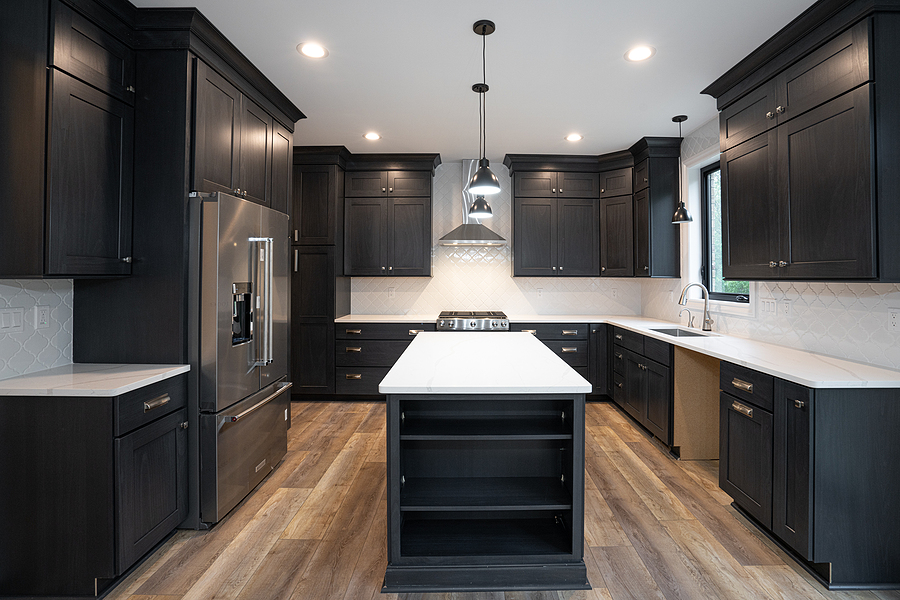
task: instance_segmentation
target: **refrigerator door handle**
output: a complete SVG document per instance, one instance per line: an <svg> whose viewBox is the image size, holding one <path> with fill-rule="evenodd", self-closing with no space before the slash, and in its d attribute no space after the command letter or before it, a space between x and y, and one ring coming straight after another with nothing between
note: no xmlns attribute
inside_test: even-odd
<svg viewBox="0 0 900 600"><path fill-rule="evenodd" d="M256 355L255 366L267 366L273 362L273 340L272 331L273 327L272 302L273 268L273 238L250 238L250 242L256 244L257 256L256 269L254 270L255 288L261 292L257 297L257 334L260 342L256 345Z"/></svg>

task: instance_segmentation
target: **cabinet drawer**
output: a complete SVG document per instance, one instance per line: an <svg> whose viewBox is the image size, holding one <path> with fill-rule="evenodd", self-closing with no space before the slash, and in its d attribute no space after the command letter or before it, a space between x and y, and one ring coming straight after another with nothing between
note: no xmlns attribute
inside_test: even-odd
<svg viewBox="0 0 900 600"><path fill-rule="evenodd" d="M588 363L588 341L568 341L551 340L542 342L558 355L568 364L573 367L587 367Z"/></svg>
<svg viewBox="0 0 900 600"><path fill-rule="evenodd" d="M773 400L774 378L770 375L724 361L720 365L720 389L744 401L748 402L772 412L773 408Z"/></svg>
<svg viewBox="0 0 900 600"><path fill-rule="evenodd" d="M633 170L631 167L600 173L600 198L604 198L628 195L632 194L633 186Z"/></svg>
<svg viewBox="0 0 900 600"><path fill-rule="evenodd" d="M613 400L619 405L623 407L625 406L625 393L624 384L625 378L623 373L615 372L613 380Z"/></svg>
<svg viewBox="0 0 900 600"><path fill-rule="evenodd" d="M374 367L391 367L409 345L411 340L341 340L335 344L335 366L355 367L359 366Z"/></svg>
<svg viewBox="0 0 900 600"><path fill-rule="evenodd" d="M587 340L589 330L588 325L583 323L575 324L543 323L520 323L516 324L510 323L510 330L516 332L527 332L533 334L541 340Z"/></svg>
<svg viewBox="0 0 900 600"><path fill-rule="evenodd" d="M182 374L119 396L114 399L115 423L114 435L119 436L157 419L185 406L186 402L187 374Z"/></svg>
<svg viewBox="0 0 900 600"><path fill-rule="evenodd" d="M613 343L640 354L643 354L644 350L644 336L638 333L617 327L615 326L613 336Z"/></svg>
<svg viewBox="0 0 900 600"><path fill-rule="evenodd" d="M432 321L428 323L359 323L335 324L335 338L339 340L370 339L393 340L405 339L410 340L420 331L435 331L435 325Z"/></svg>
<svg viewBox="0 0 900 600"><path fill-rule="evenodd" d="M379 394L378 387L381 382L390 370L390 367L359 367L355 368L341 367L336 368L335 393L341 395L372 395Z"/></svg>
<svg viewBox="0 0 900 600"><path fill-rule="evenodd" d="M633 191L636 192L649 187L649 158L643 160L634 167L633 176Z"/></svg>
<svg viewBox="0 0 900 600"><path fill-rule="evenodd" d="M616 345L618 346L614 346L612 360L613 368L613 372L624 376L625 370L625 361L624 356L623 347Z"/></svg>
<svg viewBox="0 0 900 600"><path fill-rule="evenodd" d="M643 354L648 358L657 362L665 366L672 366L671 353L672 355L672 346L666 342L645 336L643 340L644 349Z"/></svg>

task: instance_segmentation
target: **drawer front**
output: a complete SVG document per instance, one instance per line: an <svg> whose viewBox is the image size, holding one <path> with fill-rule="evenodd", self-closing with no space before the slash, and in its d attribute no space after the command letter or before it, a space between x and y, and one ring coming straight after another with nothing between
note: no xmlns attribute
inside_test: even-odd
<svg viewBox="0 0 900 600"><path fill-rule="evenodd" d="M624 376L625 370L624 347L617 345L613 349L613 354L612 359L613 369L614 373Z"/></svg>
<svg viewBox="0 0 900 600"><path fill-rule="evenodd" d="M638 333L617 327L615 327L613 334L613 343L640 354L643 354L644 350L644 336Z"/></svg>
<svg viewBox="0 0 900 600"><path fill-rule="evenodd" d="M666 342L645 336L642 344L644 344L644 356L665 366L672 366L672 345Z"/></svg>
<svg viewBox="0 0 900 600"><path fill-rule="evenodd" d="M583 323L575 324L567 323L563 324L557 323L510 323L510 330L516 332L528 332L533 334L541 340L588 340L589 325Z"/></svg>
<svg viewBox="0 0 900 600"><path fill-rule="evenodd" d="M616 372L614 373L613 390L613 400L620 406L624 408L626 399L625 394L625 383L624 385L625 378L623 373Z"/></svg>
<svg viewBox="0 0 900 600"><path fill-rule="evenodd" d="M335 393L341 395L374 395L379 394L378 387L380 383L391 369L388 367L359 367L355 368L343 367L336 368Z"/></svg>
<svg viewBox="0 0 900 600"><path fill-rule="evenodd" d="M335 344L335 362L336 366L354 367L358 366L375 367L392 367L412 341L410 340L361 340L357 341L351 340L341 340Z"/></svg>
<svg viewBox="0 0 900 600"><path fill-rule="evenodd" d="M587 367L588 363L588 341L566 341L551 340L542 342L552 350L568 364L573 367Z"/></svg>
<svg viewBox="0 0 900 600"><path fill-rule="evenodd" d="M773 443L773 413L750 405L723 391L720 395L720 449L719 486L743 508L770 529L772 525Z"/></svg>
<svg viewBox="0 0 900 600"><path fill-rule="evenodd" d="M340 340L378 339L385 340L411 340L419 331L435 331L435 325L432 321L428 323L365 323L335 324L335 339Z"/></svg>
<svg viewBox="0 0 900 600"><path fill-rule="evenodd" d="M720 389L740 399L772 412L773 406L774 377L745 367L722 361L720 365Z"/></svg>
<svg viewBox="0 0 900 600"><path fill-rule="evenodd" d="M649 157L637 164L634 168L633 191L636 192L649 187Z"/></svg>
<svg viewBox="0 0 900 600"><path fill-rule="evenodd" d="M119 436L157 419L185 406L187 394L187 373L176 376L119 396L114 399L115 421L115 431L114 435Z"/></svg>

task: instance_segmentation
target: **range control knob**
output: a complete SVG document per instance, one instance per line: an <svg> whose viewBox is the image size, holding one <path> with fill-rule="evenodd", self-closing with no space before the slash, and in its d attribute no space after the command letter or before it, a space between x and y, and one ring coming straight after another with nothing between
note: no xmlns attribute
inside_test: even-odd
<svg viewBox="0 0 900 600"><path fill-rule="evenodd" d="M439 327L444 327L444 320L440 320L439 325Z"/></svg>
<svg viewBox="0 0 900 600"><path fill-rule="evenodd" d="M500 323L501 327L504 328L508 328L508 321L504 320L503 319Z"/></svg>
<svg viewBox="0 0 900 600"><path fill-rule="evenodd" d="M476 329L476 323L475 321L471 321L470 323L470 327L474 329L475 327Z"/></svg>
<svg viewBox="0 0 900 600"><path fill-rule="evenodd" d="M449 320L448 326L451 328L455 328L456 322L451 320L450 322Z"/></svg>

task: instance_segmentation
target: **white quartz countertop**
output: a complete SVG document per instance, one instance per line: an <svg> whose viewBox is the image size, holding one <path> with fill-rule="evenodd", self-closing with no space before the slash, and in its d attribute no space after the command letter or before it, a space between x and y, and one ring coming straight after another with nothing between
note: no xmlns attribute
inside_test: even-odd
<svg viewBox="0 0 900 600"><path fill-rule="evenodd" d="M900 371L738 337L720 334L714 331L706 337L676 337L654 331L663 328L685 328L676 323L635 316L597 315L558 315L508 314L511 323L605 323L634 331L674 345L759 371L812 388L900 388ZM336 322L373 322L394 323L427 322L434 319L436 315L349 315L336 320Z"/></svg>
<svg viewBox="0 0 900 600"><path fill-rule="evenodd" d="M175 376L190 371L190 365L103 364L94 364L78 363L0 380L0 395L9 396L97 396L108 397L117 396Z"/></svg>
<svg viewBox="0 0 900 600"><path fill-rule="evenodd" d="M417 335L381 383L378 390L385 394L422 393L449 394L590 393L591 384L530 333L502 332L424 332Z"/></svg>

